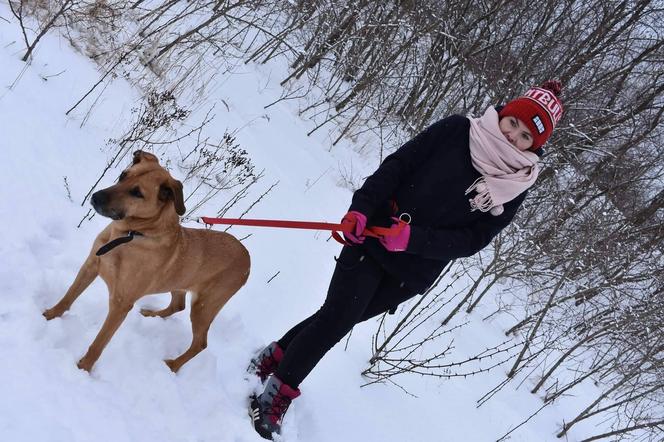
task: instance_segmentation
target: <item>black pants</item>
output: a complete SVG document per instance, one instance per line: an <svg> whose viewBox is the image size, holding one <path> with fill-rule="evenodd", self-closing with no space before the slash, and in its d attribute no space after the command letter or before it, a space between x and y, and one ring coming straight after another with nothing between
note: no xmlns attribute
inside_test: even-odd
<svg viewBox="0 0 664 442"><path fill-rule="evenodd" d="M325 302L318 311L292 328L277 342L284 351L284 356L275 374L280 380L296 389L327 352L349 332L356 324L395 308L402 302L414 296L416 292L406 287L398 280L386 273L381 266L370 257L366 255L361 247L343 247L339 257L330 284Z"/></svg>

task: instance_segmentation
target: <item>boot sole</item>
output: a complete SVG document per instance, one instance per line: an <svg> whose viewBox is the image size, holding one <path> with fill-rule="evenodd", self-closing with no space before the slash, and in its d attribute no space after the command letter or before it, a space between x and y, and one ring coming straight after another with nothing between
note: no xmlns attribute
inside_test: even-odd
<svg viewBox="0 0 664 442"><path fill-rule="evenodd" d="M261 427L256 425L259 418L259 407L256 396L252 395L250 398L251 400L250 405L248 408L248 415L250 419L253 428L259 435L265 439L269 440L273 440L273 432L267 432Z"/></svg>

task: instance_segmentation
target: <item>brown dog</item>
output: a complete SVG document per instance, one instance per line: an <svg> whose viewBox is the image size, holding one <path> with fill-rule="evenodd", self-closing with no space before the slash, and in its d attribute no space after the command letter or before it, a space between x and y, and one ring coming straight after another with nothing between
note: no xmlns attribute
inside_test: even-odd
<svg viewBox="0 0 664 442"><path fill-rule="evenodd" d="M132 166L121 173L118 184L92 194L91 203L97 212L113 220L96 238L91 252L68 291L57 304L43 313L48 320L61 316L99 274L109 288L109 311L102 328L84 356L78 363L78 367L89 372L105 347L137 300L145 295L171 292L172 298L169 306L159 311L141 310L142 315L166 317L185 308L185 291L192 292L190 320L192 324L193 339L190 348L177 358L165 361L174 373L207 346L207 334L211 323L222 307L247 282L250 266L250 257L244 246L230 234L202 229L182 228L179 223L179 216L185 213L181 183L173 178L158 162L157 156L137 150L134 154Z"/></svg>

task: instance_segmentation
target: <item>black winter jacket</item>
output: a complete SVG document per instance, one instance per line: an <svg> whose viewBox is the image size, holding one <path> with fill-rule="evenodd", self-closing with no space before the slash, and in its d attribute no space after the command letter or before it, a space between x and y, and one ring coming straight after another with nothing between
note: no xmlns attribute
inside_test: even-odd
<svg viewBox="0 0 664 442"><path fill-rule="evenodd" d="M410 238L406 252L388 252L376 239L368 237L361 246L391 274L402 280L406 286L420 293L426 290L435 280L447 263L456 258L471 256L488 245L499 232L510 223L526 195L526 191L504 205L504 213L497 217L488 212L470 211L469 199L474 195L464 195L465 191L482 175L472 166L469 147L470 122L466 117L454 115L433 124L386 158L379 167L354 194L350 208L366 215L370 226L391 226L390 216L395 216L392 201L396 202L397 214L408 213L412 217Z"/></svg>

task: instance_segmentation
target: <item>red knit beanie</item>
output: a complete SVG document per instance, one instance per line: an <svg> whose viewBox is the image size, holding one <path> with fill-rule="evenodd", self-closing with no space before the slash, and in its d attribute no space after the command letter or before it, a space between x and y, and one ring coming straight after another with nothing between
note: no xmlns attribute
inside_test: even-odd
<svg viewBox="0 0 664 442"><path fill-rule="evenodd" d="M532 87L522 96L506 104L499 114L500 119L506 116L512 116L522 121L529 129L533 137L533 145L530 150L539 149L548 139L563 113L563 105L558 97L561 91L562 86L560 82L553 80L548 80L539 87Z"/></svg>

